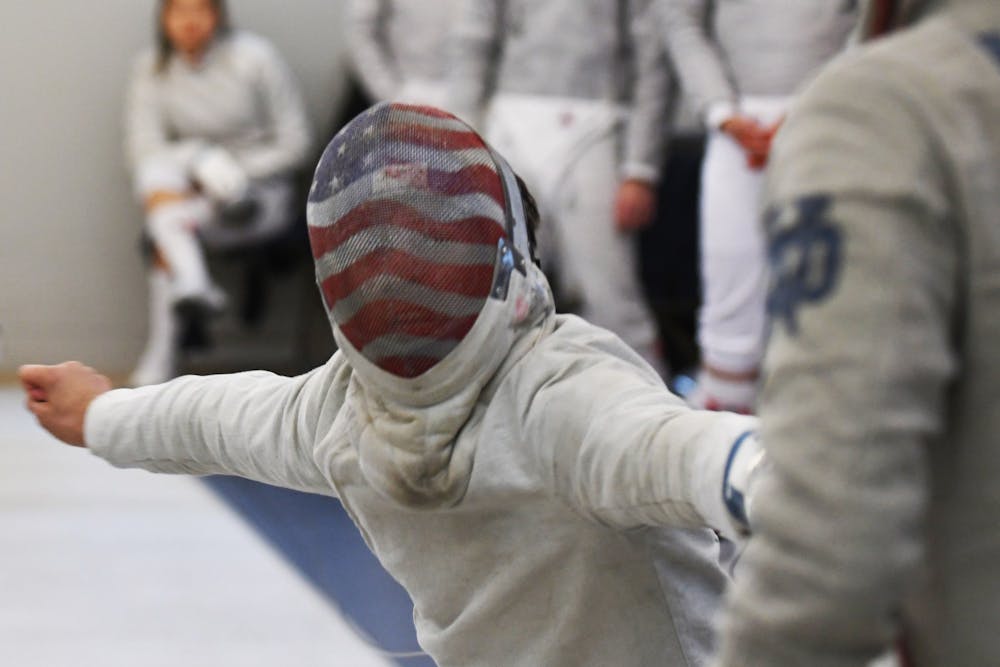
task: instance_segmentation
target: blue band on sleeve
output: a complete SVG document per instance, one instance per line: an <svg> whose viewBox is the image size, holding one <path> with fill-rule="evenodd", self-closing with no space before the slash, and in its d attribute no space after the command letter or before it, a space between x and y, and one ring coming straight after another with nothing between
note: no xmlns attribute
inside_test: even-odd
<svg viewBox="0 0 1000 667"><path fill-rule="evenodd" d="M749 526L749 521L746 512L744 494L732 486L730 482L731 470L736 456L744 442L749 438L755 435L755 431L746 431L736 440L730 450L725 468L723 482L723 501L731 516L746 530Z"/></svg>

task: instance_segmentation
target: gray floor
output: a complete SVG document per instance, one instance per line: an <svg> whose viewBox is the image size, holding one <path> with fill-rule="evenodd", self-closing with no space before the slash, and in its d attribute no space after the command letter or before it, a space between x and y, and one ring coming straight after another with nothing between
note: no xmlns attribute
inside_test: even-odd
<svg viewBox="0 0 1000 667"><path fill-rule="evenodd" d="M0 664L27 667L202 667L327 667L386 667L391 664L361 641L332 606L319 596L237 517L201 485L190 479L116 470L84 451L57 444L35 425L15 387L0 388Z"/></svg>

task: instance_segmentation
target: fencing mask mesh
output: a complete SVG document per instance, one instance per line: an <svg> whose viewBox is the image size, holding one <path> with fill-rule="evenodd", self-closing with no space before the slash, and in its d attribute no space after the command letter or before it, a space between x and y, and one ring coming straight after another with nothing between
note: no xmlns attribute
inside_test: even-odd
<svg viewBox="0 0 1000 667"><path fill-rule="evenodd" d="M504 274L517 266L527 251L514 247L509 170L473 130L451 114L428 107L382 103L359 115L334 138L319 161L308 205L309 232L321 291L331 321L362 356L379 368L399 377L413 378L429 370L457 346L473 326L486 301L502 292Z"/></svg>

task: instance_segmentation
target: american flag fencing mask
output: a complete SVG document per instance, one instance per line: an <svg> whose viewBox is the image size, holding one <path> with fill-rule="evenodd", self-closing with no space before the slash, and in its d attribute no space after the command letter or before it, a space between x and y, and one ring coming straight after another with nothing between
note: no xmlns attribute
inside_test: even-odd
<svg viewBox="0 0 1000 667"><path fill-rule="evenodd" d="M414 378L428 371L455 349L472 328L488 299L506 297L505 279L513 269L524 273L524 249L523 210L510 169L469 126L446 112L427 107L382 103L359 115L330 142L317 168L308 204L309 231L319 285L330 320L354 349L375 366L397 377ZM521 224L515 233L514 212Z"/></svg>

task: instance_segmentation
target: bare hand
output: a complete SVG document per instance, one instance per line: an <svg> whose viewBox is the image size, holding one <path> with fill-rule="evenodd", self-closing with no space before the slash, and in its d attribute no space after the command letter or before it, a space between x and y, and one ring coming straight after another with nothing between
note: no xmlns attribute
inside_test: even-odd
<svg viewBox="0 0 1000 667"><path fill-rule="evenodd" d="M614 211L616 228L622 232L630 232L646 227L651 223L655 212L656 196L653 186L647 182L635 179L628 179L623 182L619 188L616 198Z"/></svg>
<svg viewBox="0 0 1000 667"><path fill-rule="evenodd" d="M19 377L27 396L27 407L36 417L41 425L55 437L71 445L84 446L84 420L87 409L94 399L112 388L111 380L93 369L77 362L67 362L56 366L26 365L19 368Z"/></svg>
<svg viewBox="0 0 1000 667"><path fill-rule="evenodd" d="M721 124L720 129L731 137L745 150L748 167L757 170L765 168L769 158L772 137L777 128L771 128L763 126L750 117L737 115L728 119Z"/></svg>

